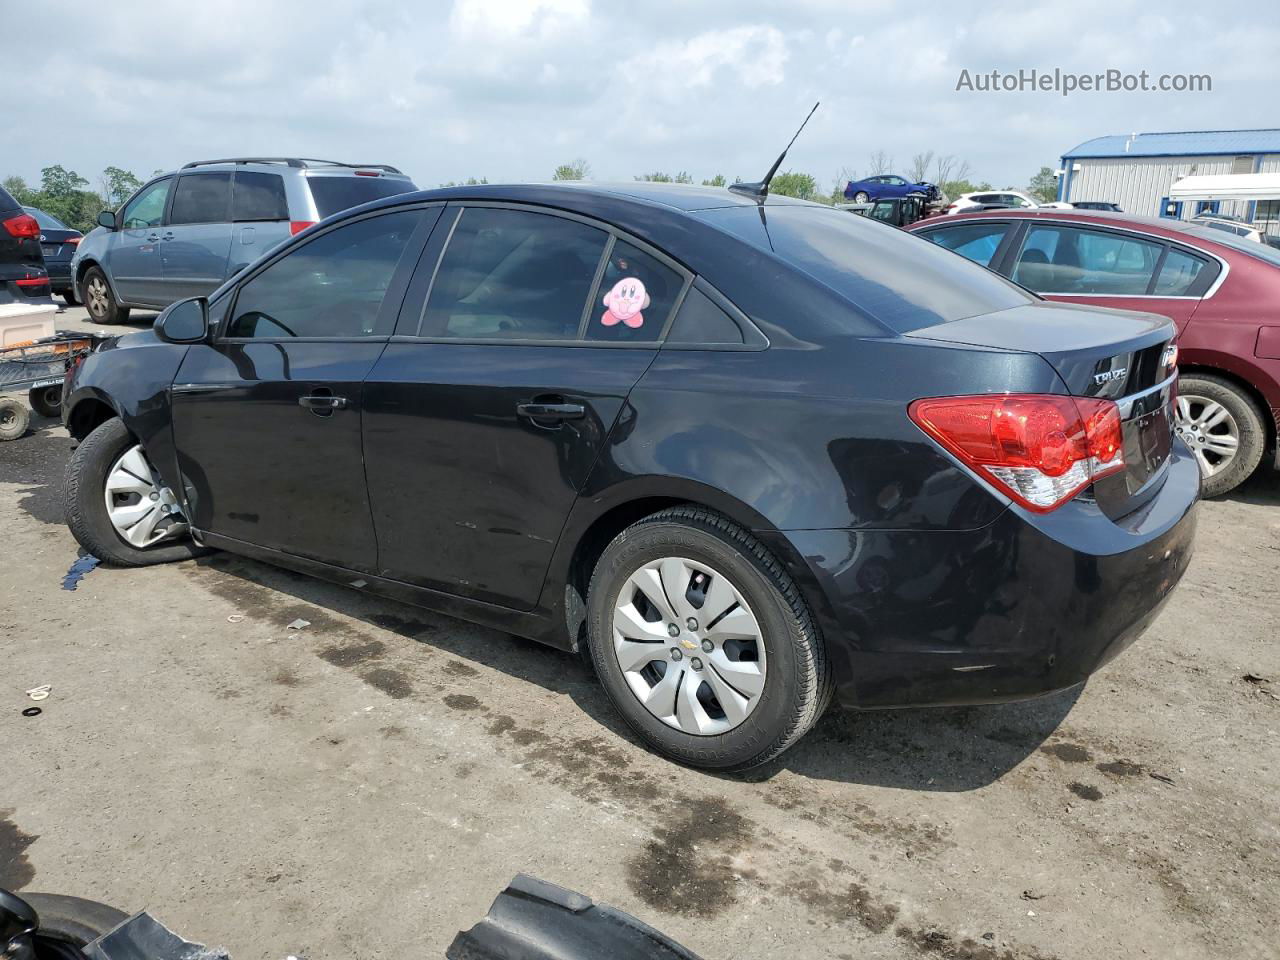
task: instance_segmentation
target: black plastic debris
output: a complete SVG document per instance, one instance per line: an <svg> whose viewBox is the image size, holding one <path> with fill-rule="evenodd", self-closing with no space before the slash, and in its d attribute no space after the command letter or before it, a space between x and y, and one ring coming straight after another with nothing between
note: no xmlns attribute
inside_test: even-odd
<svg viewBox="0 0 1280 960"><path fill-rule="evenodd" d="M459 933L446 952L447 960L666 960L698 960L697 956L654 929L626 913L546 881L520 873L495 900L487 916L470 929Z"/></svg>
<svg viewBox="0 0 1280 960"><path fill-rule="evenodd" d="M190 942L175 934L144 911L135 915L108 933L86 946L83 951L90 960L229 960L229 955L220 948L211 949L199 944Z"/></svg>

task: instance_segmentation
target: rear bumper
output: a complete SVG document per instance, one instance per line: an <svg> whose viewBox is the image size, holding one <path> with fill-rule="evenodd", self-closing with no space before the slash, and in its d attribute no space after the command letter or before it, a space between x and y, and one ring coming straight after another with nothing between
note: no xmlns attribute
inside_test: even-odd
<svg viewBox="0 0 1280 960"><path fill-rule="evenodd" d="M1114 523L1092 502L1079 498L1045 517L1010 508L986 527L967 531L804 531L785 534L807 562L841 705L858 708L989 703L1030 698L1077 685L1138 638L1162 609L1190 561L1195 524L1194 505L1200 489L1199 467L1178 441L1160 492L1136 512Z"/></svg>

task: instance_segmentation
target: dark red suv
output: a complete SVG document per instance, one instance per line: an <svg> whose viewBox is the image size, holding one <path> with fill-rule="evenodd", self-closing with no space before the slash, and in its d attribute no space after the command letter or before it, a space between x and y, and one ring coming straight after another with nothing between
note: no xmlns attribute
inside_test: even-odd
<svg viewBox="0 0 1280 960"><path fill-rule="evenodd" d="M983 265L1054 301L1159 313L1174 320L1178 328L1180 379L1177 428L1200 462L1206 497L1222 494L1242 483L1265 459L1278 467L1277 428L1280 416L1280 250L1193 223L1104 212L1042 209L989 211L930 218L911 226L909 230Z"/></svg>

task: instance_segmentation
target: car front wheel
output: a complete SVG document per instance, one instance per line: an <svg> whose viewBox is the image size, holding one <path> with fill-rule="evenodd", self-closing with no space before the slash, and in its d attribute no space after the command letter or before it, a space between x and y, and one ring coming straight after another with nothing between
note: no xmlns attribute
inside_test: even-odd
<svg viewBox="0 0 1280 960"><path fill-rule="evenodd" d="M860 191L854 194L853 201L856 203L865 203L869 201L869 195L864 191Z"/></svg>
<svg viewBox="0 0 1280 960"><path fill-rule="evenodd" d="M829 675L822 642L799 590L778 561L750 533L720 515L690 505L663 511L628 527L606 548L596 567L588 595L588 641L594 666L612 702L636 733L654 750L687 765L724 771L746 770L776 757L800 738L819 717L830 699Z"/></svg>
<svg viewBox="0 0 1280 960"><path fill-rule="evenodd" d="M141 566L190 558L205 552L190 539L188 524L172 491L164 484L142 447L117 417L102 423L78 446L69 463L65 487L67 524L79 545L105 563L118 566Z"/></svg>
<svg viewBox="0 0 1280 960"><path fill-rule="evenodd" d="M94 322L104 324L117 324L125 322L128 318L130 311L116 302L104 273L97 267L91 267L85 275L82 286L85 305L90 318Z"/></svg>
<svg viewBox="0 0 1280 960"><path fill-rule="evenodd" d="M1266 444L1266 433L1262 414L1250 397L1229 381L1213 375L1196 373L1182 376L1179 380L1176 419L1176 431L1192 451L1200 465L1205 497L1219 496L1233 490L1253 473L1261 460Z"/></svg>

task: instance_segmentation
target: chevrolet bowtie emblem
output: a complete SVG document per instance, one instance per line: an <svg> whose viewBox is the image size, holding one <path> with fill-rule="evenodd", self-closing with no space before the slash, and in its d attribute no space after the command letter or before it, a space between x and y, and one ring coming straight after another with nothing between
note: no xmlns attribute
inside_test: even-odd
<svg viewBox="0 0 1280 960"><path fill-rule="evenodd" d="M681 638L680 642L682 646L689 650L697 649L698 645L695 643L687 639Z"/></svg>

